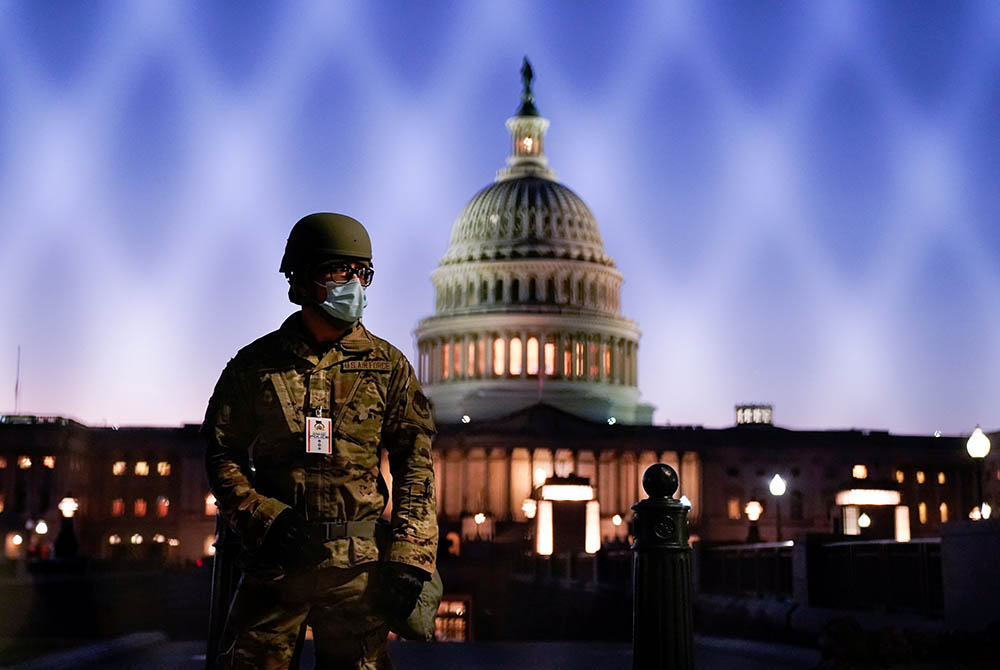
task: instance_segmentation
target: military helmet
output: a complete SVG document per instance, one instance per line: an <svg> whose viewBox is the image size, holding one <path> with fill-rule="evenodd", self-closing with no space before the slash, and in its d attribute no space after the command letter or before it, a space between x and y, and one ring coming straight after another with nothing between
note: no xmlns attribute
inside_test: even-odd
<svg viewBox="0 0 1000 670"><path fill-rule="evenodd" d="M346 215L331 213L313 213L302 218L293 227L288 237L279 270L287 276L293 272L305 270L321 261L338 256L358 258L370 261L372 257L370 237L361 223Z"/></svg>

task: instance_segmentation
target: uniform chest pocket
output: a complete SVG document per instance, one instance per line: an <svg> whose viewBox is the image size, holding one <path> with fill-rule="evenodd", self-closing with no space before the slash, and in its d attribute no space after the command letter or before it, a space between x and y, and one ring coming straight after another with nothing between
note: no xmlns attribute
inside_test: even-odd
<svg viewBox="0 0 1000 670"><path fill-rule="evenodd" d="M355 382L350 392L340 404L334 429L338 436L372 449L376 449L381 440L381 433L385 408L386 387L376 375L376 373L361 372Z"/></svg>
<svg viewBox="0 0 1000 670"><path fill-rule="evenodd" d="M304 422L301 409L304 402L305 389L298 376L290 379L286 371L262 371L258 377L257 391L253 396L254 411L259 437L266 441L280 440L291 434L304 434Z"/></svg>

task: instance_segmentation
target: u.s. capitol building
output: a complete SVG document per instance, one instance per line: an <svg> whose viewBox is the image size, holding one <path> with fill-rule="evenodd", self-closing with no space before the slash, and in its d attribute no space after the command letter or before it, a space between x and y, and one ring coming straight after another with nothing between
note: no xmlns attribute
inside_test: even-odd
<svg viewBox="0 0 1000 670"><path fill-rule="evenodd" d="M512 137L512 152L494 182L476 193L454 223L447 251L432 276L436 298L434 315L421 320L416 329L419 377L441 423L497 418L541 401L590 420L650 424L653 407L640 403L637 382L638 326L621 314L620 295L623 277L605 251L597 221L579 196L558 181L548 164L543 145L550 121L540 116L533 99L530 65L522 69L524 88L520 109L505 123Z"/></svg>

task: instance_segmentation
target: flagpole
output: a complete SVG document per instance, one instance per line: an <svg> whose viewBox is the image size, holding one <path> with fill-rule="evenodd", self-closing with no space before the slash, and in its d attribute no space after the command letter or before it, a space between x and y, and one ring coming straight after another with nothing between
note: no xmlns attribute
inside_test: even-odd
<svg viewBox="0 0 1000 670"><path fill-rule="evenodd" d="M15 395L15 414L19 414L19 387L20 371L21 349L19 344L17 350L17 364L16 368Z"/></svg>

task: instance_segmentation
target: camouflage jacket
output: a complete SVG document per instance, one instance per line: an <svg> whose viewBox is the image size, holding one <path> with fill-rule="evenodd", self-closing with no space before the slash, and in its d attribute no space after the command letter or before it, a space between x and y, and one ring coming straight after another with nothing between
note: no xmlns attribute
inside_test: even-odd
<svg viewBox="0 0 1000 670"><path fill-rule="evenodd" d="M202 432L207 442L206 464L209 483L225 520L242 539L248 551L248 567L254 567L254 556L274 518L288 507L297 508L308 521L365 521L379 519L386 505L388 490L379 470L381 448L387 451L392 481L391 543L387 558L432 572L435 564L437 529L431 439L435 429L428 404L409 362L393 345L369 333L360 322L319 357L309 345L299 312L289 317L280 328L240 350L223 371L208 406ZM321 566L350 567L380 559L374 537L347 537L325 542L329 557ZM332 455L306 453L305 420L312 415L332 418Z"/></svg>

